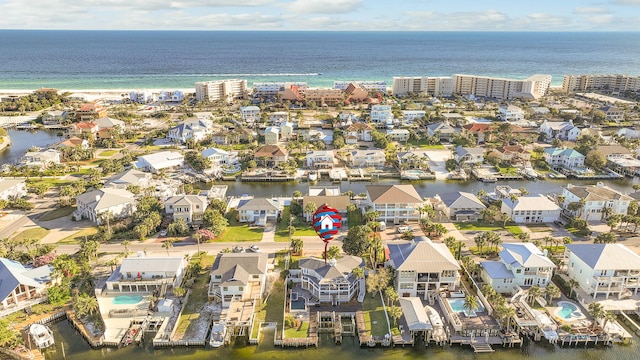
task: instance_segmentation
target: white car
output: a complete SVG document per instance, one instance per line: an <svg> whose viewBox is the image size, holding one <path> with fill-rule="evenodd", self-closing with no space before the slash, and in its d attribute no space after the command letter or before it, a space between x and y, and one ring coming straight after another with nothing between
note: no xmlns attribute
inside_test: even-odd
<svg viewBox="0 0 640 360"><path fill-rule="evenodd" d="M410 226L399 226L397 229L398 232L400 233L404 233L410 231L411 231L414 229Z"/></svg>
<svg viewBox="0 0 640 360"><path fill-rule="evenodd" d="M247 250L248 250L255 253L260 253L261 251L261 250L258 246L254 245L250 246Z"/></svg>

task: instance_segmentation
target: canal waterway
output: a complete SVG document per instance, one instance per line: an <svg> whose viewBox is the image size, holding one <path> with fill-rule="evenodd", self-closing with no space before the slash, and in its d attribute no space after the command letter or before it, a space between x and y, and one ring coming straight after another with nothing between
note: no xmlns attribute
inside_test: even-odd
<svg viewBox="0 0 640 360"><path fill-rule="evenodd" d="M26 130L6 129L12 141L12 145L3 151L0 152L0 165L16 163L26 153L28 149L34 146L44 148L53 143L63 140L63 137L57 135L58 131L50 131L40 130L30 131Z"/></svg>
<svg viewBox="0 0 640 360"><path fill-rule="evenodd" d="M496 347L496 353L486 354L474 354L470 347L440 347L432 345L427 348L423 346L388 348L360 348L355 338L344 337L343 345L335 345L329 336L321 337L319 348L299 349L280 349L264 342L257 346L239 346L214 349L204 348L174 348L153 350L149 347L130 346L119 349L104 348L93 350L65 320L52 326L56 343L54 348L45 354L46 360L92 360L131 359L142 360L163 358L175 360L197 360L204 359L237 360L253 359L258 360L289 360L294 359L317 360L343 360L362 359L407 360L420 359L443 360L473 360L477 359L506 360L534 359L563 360L575 359L588 360L638 360L640 356L639 339L636 337L631 345L616 345L610 348L605 347L589 348L562 348L544 343L530 343L522 347L513 349Z"/></svg>

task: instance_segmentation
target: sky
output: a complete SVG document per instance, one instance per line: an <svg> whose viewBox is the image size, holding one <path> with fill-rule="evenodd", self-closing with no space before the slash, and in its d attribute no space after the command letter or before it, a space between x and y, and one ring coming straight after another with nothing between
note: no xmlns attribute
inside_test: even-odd
<svg viewBox="0 0 640 360"><path fill-rule="evenodd" d="M437 0L0 0L0 29L110 30L263 30L286 31L312 30L329 31L578 31L640 31L640 0L451 0L447 1Z"/></svg>

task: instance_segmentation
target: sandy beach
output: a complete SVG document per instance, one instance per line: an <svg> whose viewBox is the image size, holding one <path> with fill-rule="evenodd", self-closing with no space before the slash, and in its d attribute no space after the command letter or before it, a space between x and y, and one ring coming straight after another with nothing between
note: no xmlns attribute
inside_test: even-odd
<svg viewBox="0 0 640 360"><path fill-rule="evenodd" d="M86 101L94 101L99 99L108 100L117 100L123 98L123 93L127 98L131 91L148 91L155 94L158 94L163 91L181 91L185 94L191 93L195 93L195 88L180 88L176 89L160 88L152 88L150 89L57 89L59 93L64 93L66 92L71 93L71 97L78 98L82 98ZM22 90L0 89L0 98L10 96L24 96L32 93L39 89L27 90Z"/></svg>

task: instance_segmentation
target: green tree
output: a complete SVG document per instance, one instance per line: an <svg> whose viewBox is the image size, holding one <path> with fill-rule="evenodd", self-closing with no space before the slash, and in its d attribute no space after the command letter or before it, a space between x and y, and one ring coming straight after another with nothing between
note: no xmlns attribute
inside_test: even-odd
<svg viewBox="0 0 640 360"><path fill-rule="evenodd" d="M607 161L605 157L602 153L597 150L592 150L587 153L587 154L584 161L585 165L594 169L599 170L600 170L606 166L606 161Z"/></svg>
<svg viewBox="0 0 640 360"><path fill-rule="evenodd" d="M556 298L560 297L561 293L560 289L554 284L552 283L545 288L544 293L550 303L554 298Z"/></svg>
<svg viewBox="0 0 640 360"><path fill-rule="evenodd" d="M184 218L179 218L175 220L167 227L167 231L170 236L184 236L188 235L190 230L189 226Z"/></svg>
<svg viewBox="0 0 640 360"><path fill-rule="evenodd" d="M328 251L327 252L327 258L330 259L336 259L339 257L340 253L340 249L339 247L334 245L334 246L329 247Z"/></svg>
<svg viewBox="0 0 640 360"><path fill-rule="evenodd" d="M291 239L290 246L292 254L296 254L301 255L303 250L304 243L303 240L302 240L298 238Z"/></svg>
<svg viewBox="0 0 640 360"><path fill-rule="evenodd" d="M593 329L595 329L596 328L598 324L598 320L605 317L606 312L603 307L599 302L591 302L588 306L588 310L591 315L595 320L593 324Z"/></svg>
<svg viewBox="0 0 640 360"><path fill-rule="evenodd" d="M86 294L82 294L74 298L73 303L72 301L74 310L79 317L82 317L90 315L94 315L99 309L98 302L96 298Z"/></svg>
<svg viewBox="0 0 640 360"><path fill-rule="evenodd" d="M477 297L471 294L467 294L464 300L463 307L468 313L472 313L479 309L479 303Z"/></svg>
<svg viewBox="0 0 640 360"><path fill-rule="evenodd" d="M12 348L21 343L21 338L19 332L15 330L13 326L10 324L9 320L5 318L6 319L0 319L0 347L5 348Z"/></svg>
<svg viewBox="0 0 640 360"><path fill-rule="evenodd" d="M392 306L387 308L387 311L390 317L393 319L394 327L398 325L397 323L400 318L403 315L402 308L398 306Z"/></svg>
<svg viewBox="0 0 640 360"><path fill-rule="evenodd" d="M174 245L174 240L170 239L166 239L168 240L163 241L162 247L167 250L167 256L169 256L169 251Z"/></svg>
<svg viewBox="0 0 640 360"><path fill-rule="evenodd" d="M541 291L540 287L533 285L528 291L528 298L532 306L533 306L534 303L536 298L540 296L542 293L542 289Z"/></svg>
<svg viewBox="0 0 640 360"><path fill-rule="evenodd" d="M352 227L348 231L347 235L343 241L343 250L346 254L350 255L361 256L368 250L369 246L370 229L365 225L361 225Z"/></svg>

